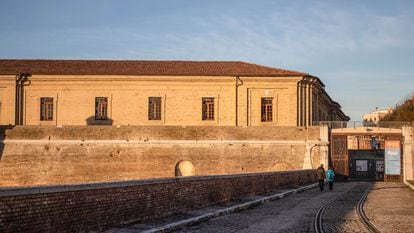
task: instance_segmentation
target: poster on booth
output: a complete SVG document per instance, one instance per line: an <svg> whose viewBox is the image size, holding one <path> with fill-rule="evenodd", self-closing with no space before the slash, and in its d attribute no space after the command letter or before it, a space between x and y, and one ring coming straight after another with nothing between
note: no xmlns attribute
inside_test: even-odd
<svg viewBox="0 0 414 233"><path fill-rule="evenodd" d="M356 160L356 171L359 172L364 172L368 171L368 161L366 160Z"/></svg>
<svg viewBox="0 0 414 233"><path fill-rule="evenodd" d="M401 173L401 159L400 161L401 156L400 145L400 141L385 141L385 174L390 175L400 175Z"/></svg>
<svg viewBox="0 0 414 233"><path fill-rule="evenodd" d="M384 172L384 161L383 161L380 160L376 161L376 171L379 172Z"/></svg>

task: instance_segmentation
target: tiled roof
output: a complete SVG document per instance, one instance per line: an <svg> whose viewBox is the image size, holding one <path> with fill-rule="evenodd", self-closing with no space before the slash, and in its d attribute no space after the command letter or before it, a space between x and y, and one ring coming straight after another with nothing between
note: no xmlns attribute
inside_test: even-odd
<svg viewBox="0 0 414 233"><path fill-rule="evenodd" d="M196 76L303 76L308 75L305 73L275 68L237 61L174 61L128 60L57 60L25 59L0 59L0 74L14 75L20 73L55 75L159 75Z"/></svg>

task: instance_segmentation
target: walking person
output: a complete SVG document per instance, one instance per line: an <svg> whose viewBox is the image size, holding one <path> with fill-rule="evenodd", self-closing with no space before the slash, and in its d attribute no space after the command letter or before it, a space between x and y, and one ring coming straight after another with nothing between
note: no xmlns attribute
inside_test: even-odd
<svg viewBox="0 0 414 233"><path fill-rule="evenodd" d="M333 185L335 176L335 172L333 171L333 167L331 166L330 165L327 171L327 179L329 186L329 190L332 191L333 189Z"/></svg>
<svg viewBox="0 0 414 233"><path fill-rule="evenodd" d="M321 164L320 167L317 168L317 176L319 184L320 191L323 191L324 189L324 181L326 177L325 170L323 166L323 164Z"/></svg>

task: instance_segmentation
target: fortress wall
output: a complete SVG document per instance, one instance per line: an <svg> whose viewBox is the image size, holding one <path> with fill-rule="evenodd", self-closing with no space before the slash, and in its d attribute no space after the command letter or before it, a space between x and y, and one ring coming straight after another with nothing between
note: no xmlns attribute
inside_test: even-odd
<svg viewBox="0 0 414 233"><path fill-rule="evenodd" d="M141 222L200 208L252 195L268 192L285 186L309 184L316 182L315 169L295 171L223 175L196 177L198 176L188 177L116 182L96 183L72 185L42 186L11 188L0 188L0 232L83 232L103 230L112 226L132 222Z"/></svg>
<svg viewBox="0 0 414 233"><path fill-rule="evenodd" d="M403 145L402 152L403 150L403 179L405 183L409 185L414 189L414 145L414 136L413 138L414 132L414 127L409 126L405 126L402 130L404 140Z"/></svg>
<svg viewBox="0 0 414 233"><path fill-rule="evenodd" d="M62 184L107 181L171 177L176 176L176 166L181 161L187 161L193 166L192 175L199 176L217 174L227 174L253 172L265 172L309 168L308 158L312 158L310 162L313 168L324 162L325 157L320 152L323 146L314 146L319 144L328 143L320 139L321 131L319 127L302 128L294 127L222 127L126 126L117 127L113 126L65 126L61 128L50 126L23 126L4 131L3 149L0 161L0 186L10 186L48 184Z"/></svg>
<svg viewBox="0 0 414 233"><path fill-rule="evenodd" d="M94 140L140 140L144 141L155 140L273 140L292 140L315 139L319 137L320 133L319 127L316 126L312 127L268 126L264 127L260 126L241 127L225 126L63 126L59 127L53 126L17 126L9 130L5 130L5 139L12 139L39 140Z"/></svg>

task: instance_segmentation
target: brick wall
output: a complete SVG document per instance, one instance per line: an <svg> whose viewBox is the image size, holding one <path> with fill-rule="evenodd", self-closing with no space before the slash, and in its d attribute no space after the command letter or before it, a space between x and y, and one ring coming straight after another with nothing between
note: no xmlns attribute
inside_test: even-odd
<svg viewBox="0 0 414 233"><path fill-rule="evenodd" d="M195 209L227 201L231 199L267 192L281 187L290 185L307 184L315 182L315 170L302 170L296 171L226 175L143 180L106 183L95 183L75 185L47 186L38 186L22 188L0 188L0 232L73 232L97 230L102 230L112 226L130 222L140 222Z"/></svg>
<svg viewBox="0 0 414 233"><path fill-rule="evenodd" d="M192 126L180 127L182 126L122 126L118 127L114 126L65 126L61 127L51 126L17 126L10 130L6 130L4 134L6 139L43 140L82 140L86 139L91 140L140 140L144 141L159 140L272 140L295 140L318 139L320 134L319 127L296 127L284 126L250 127L214 126L210 127Z"/></svg>
<svg viewBox="0 0 414 233"><path fill-rule="evenodd" d="M320 148L312 145L324 142L320 138L320 128L276 127L160 127L143 127L123 126L119 128L110 126L65 126L61 128L45 126L37 127L26 126L14 128L5 132L4 148L0 161L0 186L77 183L151 178L174 177L176 166L181 160L189 161L194 165L195 175L227 174L250 172L262 172L300 169L304 168L304 160L310 156L315 167L321 163Z"/></svg>

